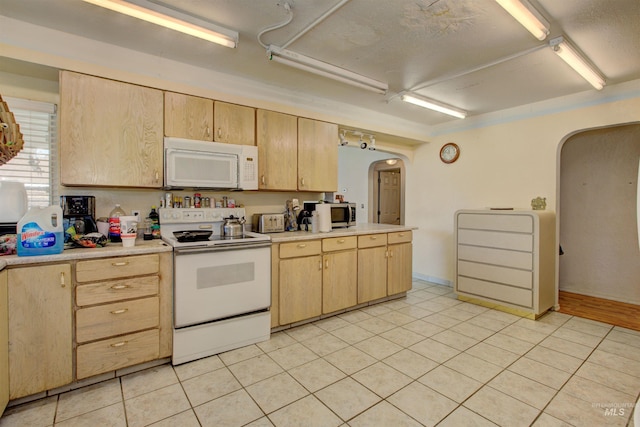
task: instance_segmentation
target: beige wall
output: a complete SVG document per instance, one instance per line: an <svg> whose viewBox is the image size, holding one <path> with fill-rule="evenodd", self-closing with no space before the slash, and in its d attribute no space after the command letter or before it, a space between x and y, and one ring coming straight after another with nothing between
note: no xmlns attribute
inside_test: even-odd
<svg viewBox="0 0 640 427"><path fill-rule="evenodd" d="M414 274L450 282L454 280L453 245L453 217L456 210L471 208L501 207L530 208L530 200L538 196L547 198L547 209L557 210L559 152L560 146L567 137L578 131L621 123L640 122L640 95L632 98L613 101L484 127L435 137L432 141L416 150L413 165L407 172L407 223L418 227L414 235ZM439 161L439 149L448 140L460 145L461 153L459 160L453 164L447 165Z"/></svg>

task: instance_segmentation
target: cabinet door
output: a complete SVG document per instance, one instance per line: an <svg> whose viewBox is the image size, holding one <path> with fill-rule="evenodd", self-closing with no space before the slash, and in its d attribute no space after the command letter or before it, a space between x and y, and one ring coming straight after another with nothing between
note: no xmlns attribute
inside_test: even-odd
<svg viewBox="0 0 640 427"><path fill-rule="evenodd" d="M72 297L71 267L67 264L52 265L17 268L8 271L9 329L9 364L10 398L14 399L62 386L71 382L73 378L72 363Z"/></svg>
<svg viewBox="0 0 640 427"><path fill-rule="evenodd" d="M358 250L358 303L363 303L387 296L387 246L381 246L379 247L367 248Z"/></svg>
<svg viewBox="0 0 640 427"><path fill-rule="evenodd" d="M207 141L213 141L213 100L194 96L171 92L164 92L164 132L165 136L186 138Z"/></svg>
<svg viewBox="0 0 640 427"><path fill-rule="evenodd" d="M391 245L388 246L388 269L387 290L389 295L405 292L411 289L412 285L412 243L401 243L403 244Z"/></svg>
<svg viewBox="0 0 640 427"><path fill-rule="evenodd" d="M69 72L63 70L60 74L60 166L61 184L66 185L160 188L163 182L163 94L160 90Z"/></svg>
<svg viewBox="0 0 640 427"><path fill-rule="evenodd" d="M330 253L323 255L323 291L322 298L323 314L330 313L353 306L357 304L357 285L358 281L356 265L357 265L357 251L354 249L349 251Z"/></svg>
<svg viewBox="0 0 640 427"><path fill-rule="evenodd" d="M0 415L1 415L9 400L9 390L8 339L8 317L7 282L7 271L5 270L0 271Z"/></svg>
<svg viewBox="0 0 640 427"><path fill-rule="evenodd" d="M279 272L280 324L287 324L314 317L319 316L322 310L322 256L316 256L285 259L280 261Z"/></svg>
<svg viewBox="0 0 640 427"><path fill-rule="evenodd" d="M219 142L248 145L255 145L255 108L232 104L216 101L214 104L214 125L215 129L214 136L214 141Z"/></svg>
<svg viewBox="0 0 640 427"><path fill-rule="evenodd" d="M258 151L259 189L297 191L297 117L289 115L265 110L257 110L256 120L257 124L256 140Z"/></svg>
<svg viewBox="0 0 640 427"><path fill-rule="evenodd" d="M337 168L338 154L338 125L304 118L298 118L298 190L305 191L332 192L337 191L337 184L338 172Z"/></svg>

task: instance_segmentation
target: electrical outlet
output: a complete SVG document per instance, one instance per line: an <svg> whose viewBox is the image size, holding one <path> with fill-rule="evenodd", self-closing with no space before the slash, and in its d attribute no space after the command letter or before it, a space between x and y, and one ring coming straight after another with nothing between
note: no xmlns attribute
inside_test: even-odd
<svg viewBox="0 0 640 427"><path fill-rule="evenodd" d="M139 221L141 217L140 214L141 216L141 211L139 210L133 209L135 210L132 210L131 214L132 216L136 216L138 219Z"/></svg>

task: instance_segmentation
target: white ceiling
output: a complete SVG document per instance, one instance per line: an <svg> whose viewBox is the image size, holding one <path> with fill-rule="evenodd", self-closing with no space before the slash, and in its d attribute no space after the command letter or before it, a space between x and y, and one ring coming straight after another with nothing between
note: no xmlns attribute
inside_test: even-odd
<svg viewBox="0 0 640 427"><path fill-rule="evenodd" d="M339 0L172 0L154 1L239 32L240 40L238 49L229 49L184 35L77 0L0 0L0 14L15 19L245 78L306 95L311 99L323 98L428 126L459 120L401 102L397 94L409 90L468 111L470 117L591 90L590 86L547 47L548 39L565 35L601 70L609 85L640 79L640 0L529 0L551 24L551 35L541 43L524 29L493 0L350 0L288 47L294 51L388 83L388 94L380 95L288 67L269 60L257 37L262 30L284 21L288 16L283 4L287 1L292 5L293 19L289 25L262 35L262 43L281 46L336 4Z"/></svg>

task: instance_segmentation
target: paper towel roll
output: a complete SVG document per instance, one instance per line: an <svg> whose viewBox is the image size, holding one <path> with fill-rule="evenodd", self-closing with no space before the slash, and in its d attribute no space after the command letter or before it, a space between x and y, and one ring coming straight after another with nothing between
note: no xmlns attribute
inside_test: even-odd
<svg viewBox="0 0 640 427"><path fill-rule="evenodd" d="M319 232L330 232L332 228L331 225L331 208L330 204L316 204L316 210L319 216L318 220L319 222Z"/></svg>

